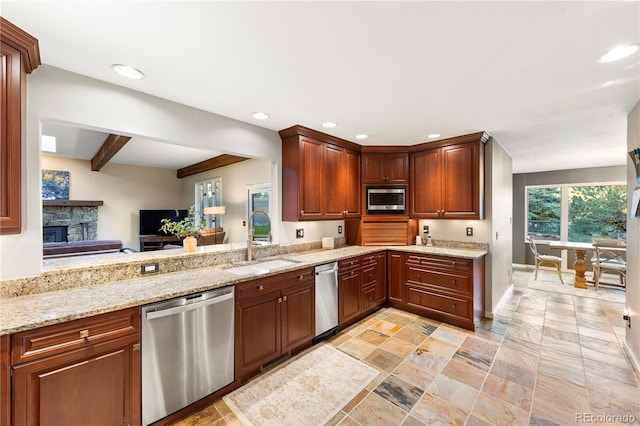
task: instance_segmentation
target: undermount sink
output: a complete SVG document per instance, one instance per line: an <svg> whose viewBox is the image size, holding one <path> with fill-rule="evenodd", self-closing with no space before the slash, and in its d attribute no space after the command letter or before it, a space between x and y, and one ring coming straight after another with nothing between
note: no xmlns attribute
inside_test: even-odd
<svg viewBox="0 0 640 426"><path fill-rule="evenodd" d="M225 271L239 276L256 275L264 274L280 268L281 268L296 264L297 262L288 260L280 259L254 263L247 265L237 266L225 269Z"/></svg>

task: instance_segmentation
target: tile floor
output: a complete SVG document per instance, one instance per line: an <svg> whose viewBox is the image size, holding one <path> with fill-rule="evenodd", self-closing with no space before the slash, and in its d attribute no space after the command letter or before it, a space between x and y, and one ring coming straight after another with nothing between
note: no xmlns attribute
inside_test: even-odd
<svg viewBox="0 0 640 426"><path fill-rule="evenodd" d="M338 413L329 425L488 425L561 425L587 423L623 424L634 420L640 424L640 381L627 360L621 346L625 331L621 303L527 288L532 272L515 270L514 275L514 290L510 299L493 320L486 320L474 333L391 308L384 308L332 338L331 344L379 370L382 374ZM240 425L239 420L221 400L207 408L181 421L177 425Z"/></svg>

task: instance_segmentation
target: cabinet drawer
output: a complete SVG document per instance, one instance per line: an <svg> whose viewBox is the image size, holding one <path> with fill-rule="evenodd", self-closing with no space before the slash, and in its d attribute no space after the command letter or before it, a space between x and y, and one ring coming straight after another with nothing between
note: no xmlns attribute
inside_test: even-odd
<svg viewBox="0 0 640 426"><path fill-rule="evenodd" d="M430 310L466 319L471 317L471 311L472 305L469 300L449 295L434 293L418 287L409 286L407 290L408 304L426 308Z"/></svg>
<svg viewBox="0 0 640 426"><path fill-rule="evenodd" d="M235 285L236 299L241 299L267 293L267 292L281 290L291 285L314 280L313 269L307 268L274 275L269 277L259 278L246 282Z"/></svg>
<svg viewBox="0 0 640 426"><path fill-rule="evenodd" d="M412 255L411 254L407 256L407 264L419 265L431 268L436 268L446 270L472 272L473 270L473 260L469 259L466 259L447 257Z"/></svg>
<svg viewBox="0 0 640 426"><path fill-rule="evenodd" d="M345 270L355 269L359 268L361 265L361 261L360 257L353 257L355 258L351 258L339 261L339 271L342 272L347 271Z"/></svg>
<svg viewBox="0 0 640 426"><path fill-rule="evenodd" d="M140 316L138 307L120 311L72 321L65 323L48 326L28 331L16 333L11 336L11 357L13 365L65 352L139 332Z"/></svg>
<svg viewBox="0 0 640 426"><path fill-rule="evenodd" d="M470 294L472 290L472 278L468 275L445 273L437 271L432 271L414 267L408 267L408 281L426 284L442 288L445 290L452 290L468 294Z"/></svg>
<svg viewBox="0 0 640 426"><path fill-rule="evenodd" d="M375 285L377 274L377 270L376 265L371 265L373 266L366 266L362 268L362 283L363 287L369 285L369 284L374 285Z"/></svg>
<svg viewBox="0 0 640 426"><path fill-rule="evenodd" d="M375 265L377 261L377 258L378 254L371 254L369 255L363 255L361 258L361 263L363 267L365 267L371 265Z"/></svg>

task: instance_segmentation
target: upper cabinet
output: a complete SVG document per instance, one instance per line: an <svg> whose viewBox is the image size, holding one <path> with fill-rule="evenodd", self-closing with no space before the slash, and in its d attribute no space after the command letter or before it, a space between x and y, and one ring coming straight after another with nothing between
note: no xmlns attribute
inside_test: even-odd
<svg viewBox="0 0 640 426"><path fill-rule="evenodd" d="M376 152L367 152L368 147L363 147L362 160L363 169L362 176L362 183L367 184L406 184L409 180L409 157L408 153L398 153L397 151L392 153Z"/></svg>
<svg viewBox="0 0 640 426"><path fill-rule="evenodd" d="M472 134L421 145L414 147L415 151L411 153L411 178L410 182L411 202L410 214L412 218L432 219L436 218L453 219L483 219L484 179L484 147L490 136L483 132Z"/></svg>
<svg viewBox="0 0 640 426"><path fill-rule="evenodd" d="M16 234L21 232L21 147L23 135L23 115L26 110L26 75L32 72L41 64L38 44L38 40L23 31L8 21L0 17L0 26L1 84L2 89L0 92L2 107L0 122L0 181L2 182L0 192L0 234Z"/></svg>
<svg viewBox="0 0 640 426"><path fill-rule="evenodd" d="M283 181L282 185L283 201L283 221L318 220L331 220L361 217L360 184L360 146L301 126L295 126L279 132L282 140Z"/></svg>

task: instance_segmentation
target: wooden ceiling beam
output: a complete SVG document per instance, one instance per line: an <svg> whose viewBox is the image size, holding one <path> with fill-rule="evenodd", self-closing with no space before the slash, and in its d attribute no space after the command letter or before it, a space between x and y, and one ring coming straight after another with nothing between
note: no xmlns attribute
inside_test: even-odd
<svg viewBox="0 0 640 426"><path fill-rule="evenodd" d="M177 178L181 178L211 170L221 167L233 164L247 160L249 158L227 154L223 154L177 170Z"/></svg>
<svg viewBox="0 0 640 426"><path fill-rule="evenodd" d="M132 137L128 137L114 134L109 134L105 141L91 160L91 171L100 171L111 159Z"/></svg>

